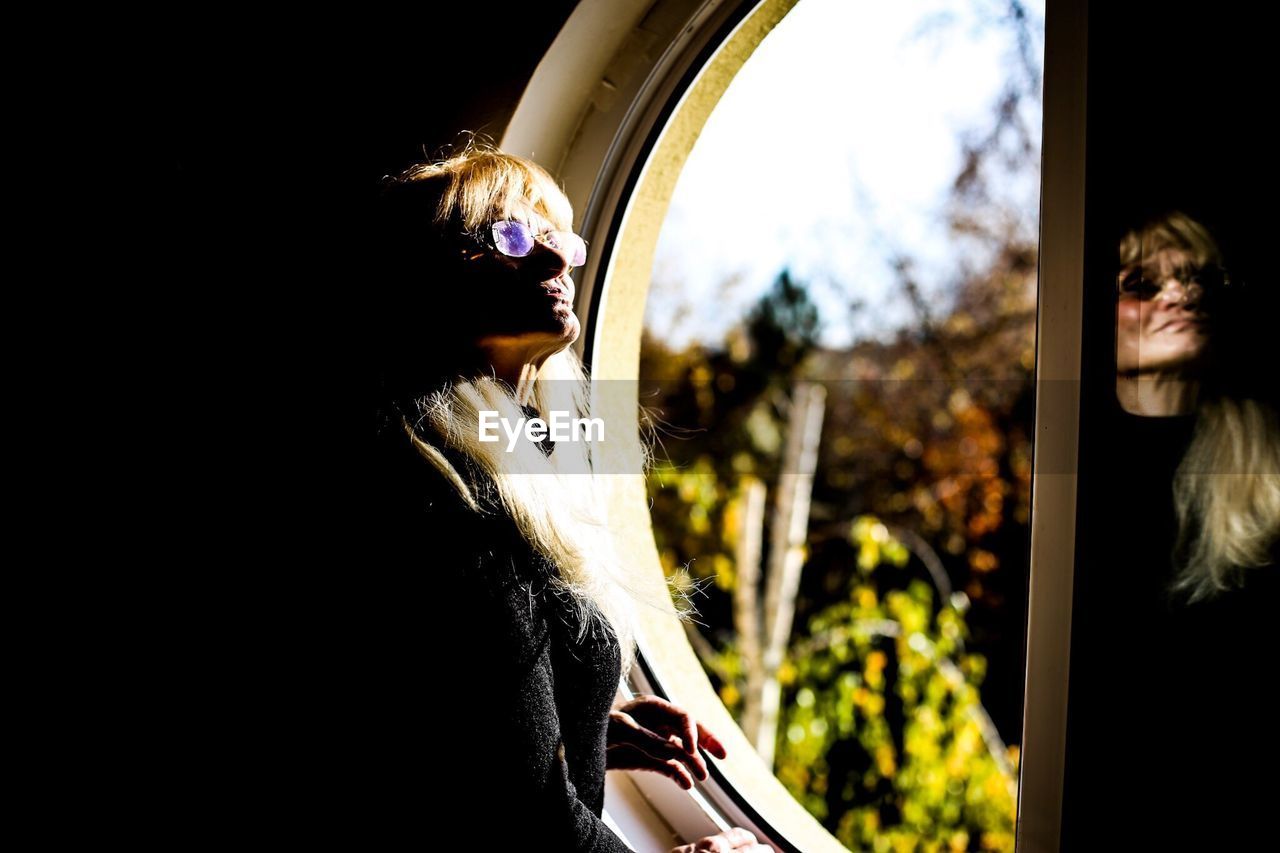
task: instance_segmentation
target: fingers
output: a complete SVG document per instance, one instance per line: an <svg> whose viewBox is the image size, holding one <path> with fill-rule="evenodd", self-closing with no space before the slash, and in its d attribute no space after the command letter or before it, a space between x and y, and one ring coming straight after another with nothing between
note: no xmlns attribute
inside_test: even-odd
<svg viewBox="0 0 1280 853"><path fill-rule="evenodd" d="M728 754L718 737L686 710L660 697L649 695L640 695L624 706L641 724L651 729L665 734L674 733L680 738L683 748L691 755L697 756L699 746L714 756L723 760Z"/></svg>
<svg viewBox="0 0 1280 853"><path fill-rule="evenodd" d="M677 718L681 736L685 749L692 755L697 755L699 740L699 730L697 724L692 715L677 706L671 705L672 711Z"/></svg>
<svg viewBox="0 0 1280 853"><path fill-rule="evenodd" d="M691 848L694 853L729 853L733 851L740 853L747 851L766 851L770 849L759 845L754 834L742 827L735 827L725 832L703 838L696 842Z"/></svg>
<svg viewBox="0 0 1280 853"><path fill-rule="evenodd" d="M694 780L684 763L674 758L668 759L656 758L631 745L609 746L606 752L606 768L616 770L637 770L657 772L669 777L685 790L690 790L694 785Z"/></svg>
<svg viewBox="0 0 1280 853"><path fill-rule="evenodd" d="M703 725L699 722L698 727L699 736L698 739L698 744L718 759L724 759L727 755L726 749L718 737Z"/></svg>
<svg viewBox="0 0 1280 853"><path fill-rule="evenodd" d="M635 723L633 718L624 713L614 711L611 717L611 722L615 723L609 733L609 746L629 746L643 752L655 762L664 762L672 760L686 764L698 780L707 780L709 773L705 759L695 749L692 753L688 752L680 738L674 735L665 738L656 732Z"/></svg>
<svg viewBox="0 0 1280 853"><path fill-rule="evenodd" d="M660 753L653 757L675 763L683 769L686 765L699 781L705 781L710 775L704 758L695 751L691 754L685 751L680 743L664 742Z"/></svg>
<svg viewBox="0 0 1280 853"><path fill-rule="evenodd" d="M660 769L676 782L681 787L685 790L691 790L695 783L686 766L677 760L673 759L662 763Z"/></svg>
<svg viewBox="0 0 1280 853"><path fill-rule="evenodd" d="M742 827L734 827L716 836L712 836L712 838L723 838L729 843L733 845L732 849L740 848L744 846L757 844L756 836L750 831Z"/></svg>
<svg viewBox="0 0 1280 853"><path fill-rule="evenodd" d="M693 715L677 706L671 705L673 713L678 714L682 729L681 737L686 748L692 755L697 756L699 746L717 758L723 759L727 756L727 752L723 744L715 734L703 724L696 721Z"/></svg>

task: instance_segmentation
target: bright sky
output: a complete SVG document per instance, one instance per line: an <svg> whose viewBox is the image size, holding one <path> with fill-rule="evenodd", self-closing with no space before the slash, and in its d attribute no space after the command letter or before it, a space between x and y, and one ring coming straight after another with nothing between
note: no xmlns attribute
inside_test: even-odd
<svg viewBox="0 0 1280 853"><path fill-rule="evenodd" d="M677 347L695 339L718 343L787 265L809 288L824 317L823 343L839 347L863 336L885 332L909 319L887 260L897 251L919 258L917 273L928 291L943 293L958 250L947 238L942 204L959 168L962 134L988 129L1010 64L1013 46L1009 28L996 22L1005 5L995 0L801 0L747 61L711 116L682 173L659 242L645 323ZM1029 176L1017 192L1032 228L1038 211L1038 176ZM1030 0L1029 9L1043 35L1043 0ZM847 308L854 298L867 305L855 316Z"/></svg>

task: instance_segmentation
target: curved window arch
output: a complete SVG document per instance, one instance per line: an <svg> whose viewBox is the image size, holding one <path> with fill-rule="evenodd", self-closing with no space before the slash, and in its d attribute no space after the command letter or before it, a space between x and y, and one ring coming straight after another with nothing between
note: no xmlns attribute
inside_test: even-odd
<svg viewBox="0 0 1280 853"><path fill-rule="evenodd" d="M583 345L597 382L631 382L638 373L642 317L654 252L666 208L685 161L705 121L739 68L795 4L792 0L769 0L761 4L630 3L631 18L613 29L611 45L598 46L597 74L583 78L579 100L560 98L557 121L534 118L557 87L551 62L545 64L528 90L502 143L507 150L534 155L564 176L566 189L584 219L580 229L596 247L582 280L590 332ZM755 756L710 685L678 621L668 614L648 614L640 643L645 665L637 679L687 705L730 739L731 758L721 764L715 779L725 798L716 800L728 820L766 829L772 841L787 849L842 849L784 790ZM645 483L638 478L618 476L611 511L622 547L650 566L646 583L665 592L647 509ZM616 410L602 412L609 423L624 423L634 415L635 396L620 395ZM571 18L561 39L579 35ZM634 60L637 49L650 50L646 63Z"/></svg>

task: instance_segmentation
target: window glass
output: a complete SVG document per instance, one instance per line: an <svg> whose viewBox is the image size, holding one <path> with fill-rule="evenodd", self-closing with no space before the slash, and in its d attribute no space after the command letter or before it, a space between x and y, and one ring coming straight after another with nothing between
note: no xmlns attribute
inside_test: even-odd
<svg viewBox="0 0 1280 853"><path fill-rule="evenodd" d="M853 4L838 0L802 0L764 41L725 92L684 166L658 245L642 343L640 395L657 443L649 484L656 541L678 605L690 611L689 638L721 697L784 786L842 842L856 850L892 841L961 849L1012 849L1021 727L1033 423L1043 5L971 2Z"/></svg>
<svg viewBox="0 0 1280 853"><path fill-rule="evenodd" d="M1278 755L1271 704L1260 693L1277 605L1276 539L1280 529L1280 432L1277 428L1274 335L1278 291L1263 268L1270 220L1256 205L1273 149L1257 90L1265 55L1252 10L1237 2L1207 5L1194 17L1171 15L1166 4L1090 4L1083 376L1075 581L1063 823L1064 849L1251 849L1272 832L1267 788L1248 779L1275 766Z"/></svg>

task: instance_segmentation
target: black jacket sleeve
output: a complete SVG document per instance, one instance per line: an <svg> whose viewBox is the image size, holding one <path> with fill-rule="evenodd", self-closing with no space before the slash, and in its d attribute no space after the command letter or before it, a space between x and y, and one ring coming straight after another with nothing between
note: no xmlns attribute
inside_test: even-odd
<svg viewBox="0 0 1280 853"><path fill-rule="evenodd" d="M370 828L409 821L433 849L520 849L527 846L558 851L630 851L600 819L604 743L595 744L595 724L603 726L617 677L607 686L580 670L556 672L561 643L560 602L548 589L547 565L540 565L510 519L490 505L484 515L469 507L445 476L421 459L404 438L392 432L380 446L378 482L368 491L370 514L376 519L369 542L378 559L363 571L378 594L359 645L369 689L361 692L379 717L361 737L369 742L367 769L358 782L379 815ZM561 719L560 707L573 717Z"/></svg>
<svg viewBox="0 0 1280 853"><path fill-rule="evenodd" d="M512 832L551 850L611 853L631 850L580 797L572 782L556 701L556 677L551 650L552 636L549 620L558 600L550 594L542 580L521 575L521 561L499 549L483 554L469 583L475 591L469 602L479 632L487 633L482 642L491 670L475 666L462 681L485 709L481 714L489 728L491 749L484 749L483 763L490 766L489 788L501 794L510 808L495 808L492 820L519 820Z"/></svg>

